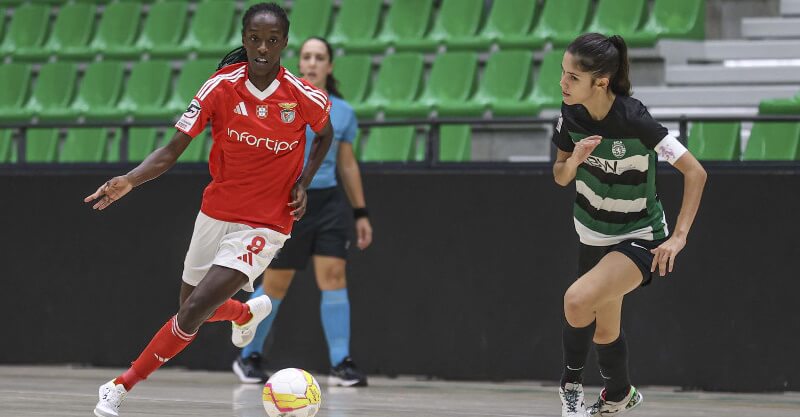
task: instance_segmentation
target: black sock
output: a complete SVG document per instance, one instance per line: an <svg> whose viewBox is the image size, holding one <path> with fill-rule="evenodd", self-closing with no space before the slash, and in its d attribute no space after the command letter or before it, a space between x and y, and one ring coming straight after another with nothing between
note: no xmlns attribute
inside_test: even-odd
<svg viewBox="0 0 800 417"><path fill-rule="evenodd" d="M631 386L628 371L628 352L624 332L620 330L620 335L617 340L609 344L596 344L598 360L601 375L604 380L606 393L605 400L613 402L618 402L625 398L628 394Z"/></svg>
<svg viewBox="0 0 800 417"><path fill-rule="evenodd" d="M563 358L564 366L561 381L562 388L567 383L582 383L582 374L590 348L595 329L595 323L593 322L588 326L581 328L573 328L565 319L563 329Z"/></svg>

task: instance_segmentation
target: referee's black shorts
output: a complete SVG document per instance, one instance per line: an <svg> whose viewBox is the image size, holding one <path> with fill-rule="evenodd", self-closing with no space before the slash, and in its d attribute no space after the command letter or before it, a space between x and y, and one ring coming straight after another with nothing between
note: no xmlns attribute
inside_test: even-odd
<svg viewBox="0 0 800 417"><path fill-rule="evenodd" d="M323 189L307 189L307 209L305 214L299 221L294 224L290 239L286 241L268 267L272 269L290 269L301 270L305 268L311 255L331 256L346 259L349 246L349 224L348 220L349 206L345 200L343 194L337 186Z"/></svg>
<svg viewBox="0 0 800 417"><path fill-rule="evenodd" d="M578 277L582 276L597 265L602 258L607 254L613 251L619 252L632 260L640 270L643 278L641 286L648 286L652 280L652 274L650 270L654 256L650 251L663 243L666 239L656 240L652 241L636 239L631 239L609 246L592 246L581 243L579 251L579 266Z"/></svg>

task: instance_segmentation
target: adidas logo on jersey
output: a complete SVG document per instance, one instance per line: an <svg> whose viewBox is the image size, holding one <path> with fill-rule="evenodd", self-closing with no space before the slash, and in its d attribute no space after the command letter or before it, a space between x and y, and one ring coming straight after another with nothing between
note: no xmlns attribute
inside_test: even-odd
<svg viewBox="0 0 800 417"><path fill-rule="evenodd" d="M233 112L236 114L244 116L248 116L247 110L245 105L244 102L239 102L239 104L234 108Z"/></svg>
<svg viewBox="0 0 800 417"><path fill-rule="evenodd" d="M252 256L254 255L250 252L248 252L236 258L246 263L251 266L253 265L253 261Z"/></svg>

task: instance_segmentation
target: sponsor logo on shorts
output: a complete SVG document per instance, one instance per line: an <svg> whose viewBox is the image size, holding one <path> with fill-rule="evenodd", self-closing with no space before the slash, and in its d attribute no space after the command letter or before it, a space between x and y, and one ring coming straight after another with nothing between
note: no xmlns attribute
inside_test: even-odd
<svg viewBox="0 0 800 417"><path fill-rule="evenodd" d="M246 263L251 266L253 265L253 257L251 252L248 252L236 258Z"/></svg>
<svg viewBox="0 0 800 417"><path fill-rule="evenodd" d="M649 249L634 242L631 242L631 244L632 246L640 248L646 251L649 251Z"/></svg>

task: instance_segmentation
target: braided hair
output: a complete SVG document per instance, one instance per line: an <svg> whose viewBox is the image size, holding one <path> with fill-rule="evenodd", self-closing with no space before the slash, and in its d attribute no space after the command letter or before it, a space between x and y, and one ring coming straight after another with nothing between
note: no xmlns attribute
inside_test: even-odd
<svg viewBox="0 0 800 417"><path fill-rule="evenodd" d="M245 29L252 18L256 15L263 13L273 14L284 26L284 36L288 36L290 23L284 9L275 3L258 3L247 9L242 18L242 35L244 35ZM219 64L217 70L221 69L226 66L242 62L247 62L247 56L246 51L242 45L226 54Z"/></svg>

